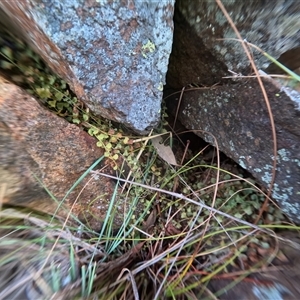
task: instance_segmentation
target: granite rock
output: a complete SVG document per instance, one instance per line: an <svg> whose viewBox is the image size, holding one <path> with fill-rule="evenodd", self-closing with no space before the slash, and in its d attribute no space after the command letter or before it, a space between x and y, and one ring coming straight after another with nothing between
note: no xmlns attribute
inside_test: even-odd
<svg viewBox="0 0 300 300"><path fill-rule="evenodd" d="M172 45L174 0L150 1L69 0L62 2L58 0L49 1L45 0L24 0L20 1L0 1L1 19L10 29L16 32L38 52L52 70L66 81L78 97L86 103L95 114L121 123L139 133L145 133L157 125L160 118L160 110L163 87L167 70L169 56Z"/></svg>

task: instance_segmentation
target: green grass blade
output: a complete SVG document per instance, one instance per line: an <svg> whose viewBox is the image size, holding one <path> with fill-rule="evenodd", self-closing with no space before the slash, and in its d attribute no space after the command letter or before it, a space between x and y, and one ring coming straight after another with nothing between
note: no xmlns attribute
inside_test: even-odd
<svg viewBox="0 0 300 300"><path fill-rule="evenodd" d="M263 52L264 55L275 64L283 70L288 74L294 79L300 82L300 76L295 73L289 69L279 62L274 58L272 56L265 52Z"/></svg>

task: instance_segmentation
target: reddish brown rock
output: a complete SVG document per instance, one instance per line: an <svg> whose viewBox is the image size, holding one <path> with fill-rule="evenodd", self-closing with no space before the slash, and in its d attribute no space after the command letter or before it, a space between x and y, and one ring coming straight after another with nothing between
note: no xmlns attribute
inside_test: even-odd
<svg viewBox="0 0 300 300"><path fill-rule="evenodd" d="M67 123L64 119L60 118L40 105L36 100L21 89L1 78L0 87L0 179L4 203L29 207L39 210L54 213L58 204L48 195L43 186L59 201L63 199L71 187L94 162L103 155L103 150L97 147L94 139L75 125ZM66 204L69 209L74 202L75 204L73 211L96 229L101 223L106 214L115 185L114 181L101 177L96 178L89 174L74 190L66 199ZM122 206L120 206L119 224L121 222L123 213ZM65 215L68 211L64 214L61 208L59 214ZM110 172L108 167L105 172Z"/></svg>

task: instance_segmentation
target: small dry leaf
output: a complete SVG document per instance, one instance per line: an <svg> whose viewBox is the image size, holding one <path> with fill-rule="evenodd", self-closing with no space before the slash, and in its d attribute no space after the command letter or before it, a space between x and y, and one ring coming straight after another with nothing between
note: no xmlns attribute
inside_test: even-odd
<svg viewBox="0 0 300 300"><path fill-rule="evenodd" d="M170 146L165 146L162 142L162 138L159 136L151 139L152 143L152 145L156 148L157 152L157 153L163 160L172 165L177 165L176 159L172 150Z"/></svg>
<svg viewBox="0 0 300 300"><path fill-rule="evenodd" d="M279 251L276 256L276 258L280 260L280 261L284 263L288 263L289 261L289 260L286 255L281 251L283 250L279 250Z"/></svg>

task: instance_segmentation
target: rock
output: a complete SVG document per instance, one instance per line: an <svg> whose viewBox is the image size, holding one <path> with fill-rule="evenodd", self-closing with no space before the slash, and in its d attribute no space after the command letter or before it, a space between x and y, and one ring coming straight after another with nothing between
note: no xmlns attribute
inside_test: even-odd
<svg viewBox="0 0 300 300"><path fill-rule="evenodd" d="M240 42L229 40L237 37L215 0L207 1L178 0L175 5L174 22L174 40L167 77L167 86L171 88L166 94L171 93L173 89L181 89L185 86L192 85L200 87L198 90L185 92L179 114L179 119L187 129L191 129L210 143L214 143L212 137L202 131L210 132L217 139L220 149L249 171L266 187L270 185L273 156L273 145L270 121L264 100L256 79L230 81L223 76L233 75L229 70L237 74L248 75L252 72L249 61ZM299 32L299 19L300 11L296 1L280 1L270 2L261 0L246 2L234 0L229 2L225 0L224 5L243 38L262 49L292 70L297 70L300 65L299 49L300 45ZM281 89L269 81L265 82L275 120L278 142L278 162L276 179L272 195L279 203L283 209L295 222L300 223L300 204L299 200L300 186L300 145L300 102L299 87ZM252 55L258 69L268 72L279 72L278 68L257 50L253 50Z"/></svg>
<svg viewBox="0 0 300 300"><path fill-rule="evenodd" d="M69 83L78 98L86 103L94 113L115 121L121 122L138 133L144 133L158 124L162 95L162 89L165 82L165 76L172 44L174 0L165 0L160 2L146 1L131 1L119 2L102 0L92 1L72 0L64 1L28 0L26 1L1 1L0 5L2 22L12 27L38 52L53 71Z"/></svg>
<svg viewBox="0 0 300 300"><path fill-rule="evenodd" d="M220 278L211 280L208 285L209 290L216 295L220 291L224 292L218 294L218 299L223 300L239 299L244 300L258 300L263 299L270 300L277 299L288 300L299 299L300 295L300 290L299 285L300 275L299 266L300 268L299 253L300 246L299 241L299 236L297 232L287 231L279 234L280 241L276 240L276 248L278 247L280 251L276 250L277 256L272 262L272 266L263 267L259 272L254 272L245 278L237 281L235 277L231 279L224 279Z"/></svg>
<svg viewBox="0 0 300 300"><path fill-rule="evenodd" d="M191 83L203 86L212 85L222 80L222 76L229 75L228 70L246 75L250 70L250 64L240 42L229 40L237 37L216 2L208 0L204 1L178 0L176 4L174 18L174 42L167 77L167 84L173 88L181 88ZM270 55L277 59L293 70L297 69L300 65L299 49L300 45L299 34L299 23L300 11L297 1L255 1L245 2L237 0L223 2L243 39L259 47ZM273 65L265 56L255 50L253 56L258 69L266 70Z"/></svg>
<svg viewBox="0 0 300 300"><path fill-rule="evenodd" d="M175 9L174 18L174 35L172 51L170 58L169 66L167 74L167 85L174 89L180 89L185 86L191 84L212 85L222 80L222 77L228 75L226 64L219 60L213 52L206 48L198 34L193 27L191 27L187 21L177 9Z"/></svg>
<svg viewBox="0 0 300 300"><path fill-rule="evenodd" d="M183 96L179 114L179 119L186 128L190 129L210 143L215 144L212 135L216 138L220 150L233 159L241 166L249 171L267 188L270 184L272 175L273 155L273 144L270 120L265 102L256 79L241 79L234 84L229 84L210 88L186 91ZM285 213L296 223L300 223L300 204L299 200L300 186L300 101L294 101L284 92L271 82L264 80L264 84L270 101L276 127L278 152L276 177L272 195L282 208Z"/></svg>
<svg viewBox="0 0 300 300"><path fill-rule="evenodd" d="M54 213L59 205L45 191L44 186L59 202L63 199L73 185L80 177L96 160L102 156L104 151L96 146L95 139L75 125L69 123L40 105L35 99L20 88L0 78L0 177L2 202L36 209L45 212ZM71 212L78 216L94 229L99 229L108 209L115 187L115 182L103 177L94 177L89 173L66 198L65 204L68 210L58 209L58 215L65 216L73 205ZM124 205L118 205L116 211L115 226L122 224L124 209ZM104 172L111 173L108 165Z"/></svg>

